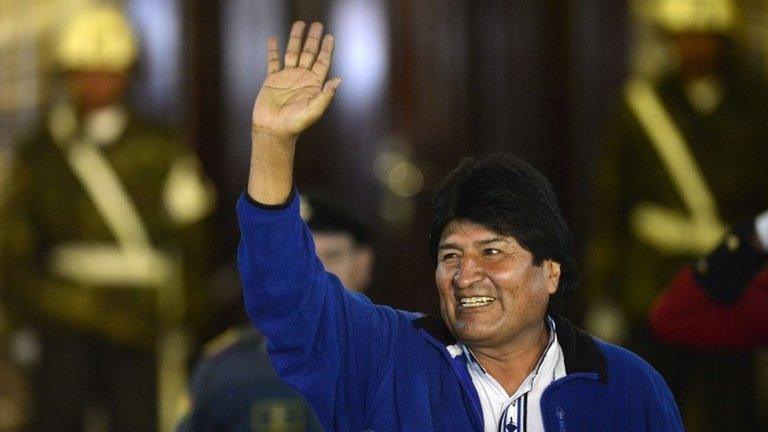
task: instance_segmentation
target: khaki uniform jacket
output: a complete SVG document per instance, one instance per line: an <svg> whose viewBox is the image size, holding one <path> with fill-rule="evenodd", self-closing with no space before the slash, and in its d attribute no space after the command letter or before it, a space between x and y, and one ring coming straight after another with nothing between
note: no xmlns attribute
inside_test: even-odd
<svg viewBox="0 0 768 432"><path fill-rule="evenodd" d="M626 102L610 128L598 162L596 177L595 229L588 255L588 274L592 279L586 281L589 296L614 299L636 324L644 323L652 301L678 269L693 258L701 255L717 244L719 234L713 240L697 241L692 231L670 245L664 245L652 237L667 228L664 223L643 221L639 210L650 205L690 219L694 217L671 173L633 111ZM768 205L768 89L758 81L732 79L724 84L724 99L710 115L702 115L692 108L679 81L670 76L654 84L655 93L682 137L712 199L718 221L724 235L728 225L746 220ZM682 232L678 227L671 232Z"/></svg>
<svg viewBox="0 0 768 432"><path fill-rule="evenodd" d="M105 146L95 146L108 163L135 209L150 243L151 249L134 251L138 256L158 255L171 271L160 278L148 278L135 268L121 269L119 257L124 256L114 232L67 159L68 150L81 136L78 132L62 142L55 140L49 127L43 127L22 147L13 165L10 183L0 215L0 264L2 271L4 300L15 321L31 321L39 325L60 326L106 337L120 344L151 347L158 327L164 320L177 321L190 318L189 313L202 303L200 289L206 271L211 235L205 219L212 207L212 189L207 187L193 153L178 139L165 130L139 121L129 115L127 125L117 141ZM207 203L190 205L196 214L184 213L184 202L171 203L182 194L204 193ZM158 302L162 297L165 310L158 313ZM154 268L146 273L158 275L160 270ZM182 293L163 297L162 293Z"/></svg>

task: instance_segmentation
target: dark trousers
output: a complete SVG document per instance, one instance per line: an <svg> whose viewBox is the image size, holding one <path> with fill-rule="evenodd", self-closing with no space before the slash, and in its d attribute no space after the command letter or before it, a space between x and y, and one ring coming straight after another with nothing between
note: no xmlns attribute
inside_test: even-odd
<svg viewBox="0 0 768 432"><path fill-rule="evenodd" d="M99 338L61 330L45 332L42 336L42 360L35 377L34 393L35 405L32 430L38 432L82 432L87 412L101 412L106 420L110 432L155 431L157 422L156 405L156 375L155 358L153 353L120 346Z"/></svg>

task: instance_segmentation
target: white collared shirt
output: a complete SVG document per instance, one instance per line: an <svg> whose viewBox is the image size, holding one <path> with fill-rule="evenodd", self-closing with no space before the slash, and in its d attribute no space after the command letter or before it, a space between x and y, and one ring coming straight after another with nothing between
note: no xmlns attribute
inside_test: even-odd
<svg viewBox="0 0 768 432"><path fill-rule="evenodd" d="M467 359L467 367L479 397L483 413L484 431L489 432L545 432L540 407L540 399L545 389L554 381L566 375L562 350L557 340L554 321L547 316L550 337L547 346L535 367L514 394L510 396L496 379L486 372L468 348L462 344L460 345Z"/></svg>

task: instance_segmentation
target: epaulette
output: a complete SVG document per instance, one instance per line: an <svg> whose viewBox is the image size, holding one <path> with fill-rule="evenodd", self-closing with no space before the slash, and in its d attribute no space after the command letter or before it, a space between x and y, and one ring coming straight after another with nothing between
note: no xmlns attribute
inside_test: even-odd
<svg viewBox="0 0 768 432"><path fill-rule="evenodd" d="M226 330L212 339L203 346L203 358L212 358L235 344L241 339L244 332L244 329L240 327L233 327Z"/></svg>

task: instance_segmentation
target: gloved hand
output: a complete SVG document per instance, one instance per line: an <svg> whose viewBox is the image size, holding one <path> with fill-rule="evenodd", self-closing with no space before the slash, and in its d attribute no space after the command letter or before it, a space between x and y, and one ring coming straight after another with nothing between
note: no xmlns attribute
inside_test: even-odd
<svg viewBox="0 0 768 432"><path fill-rule="evenodd" d="M757 246L759 246L764 252L768 253L768 209L756 217L755 222L755 233L757 241Z"/></svg>

